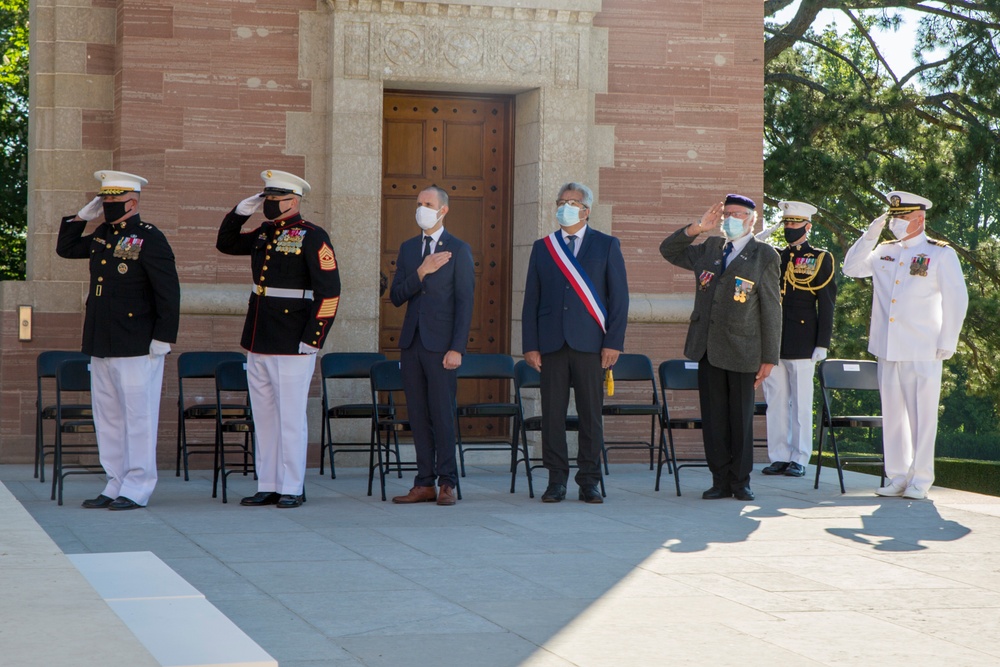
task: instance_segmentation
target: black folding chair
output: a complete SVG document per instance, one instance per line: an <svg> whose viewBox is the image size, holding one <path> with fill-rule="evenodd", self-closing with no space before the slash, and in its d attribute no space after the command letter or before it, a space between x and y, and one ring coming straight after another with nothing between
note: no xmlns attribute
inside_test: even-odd
<svg viewBox="0 0 1000 667"><path fill-rule="evenodd" d="M391 360L376 363L370 368L371 401L377 450L377 461L381 490L381 500L386 501L385 478L395 459L395 468L400 472L417 470L415 461L401 461L399 456L398 435L400 431L411 431L409 420L401 417L401 406L405 400L399 361ZM460 484L456 479L456 491L458 498L462 498Z"/></svg>
<svg viewBox="0 0 1000 667"><path fill-rule="evenodd" d="M861 415L843 414L834 408L853 398L852 406L857 406L861 397L868 396L870 401L873 393L877 399L880 395L879 391L877 362L868 360L827 359L820 363L818 371L823 400L823 407L820 421L815 482L814 489L818 489L825 435L829 434L830 442L839 479L841 492L846 493L843 475L843 466L850 464L882 467L880 486L885 480L884 457L880 439L878 447L874 445L873 429L882 427L882 419L880 415L865 414ZM877 451L875 456L841 456L833 429L862 428L868 429L868 440Z"/></svg>
<svg viewBox="0 0 1000 667"><path fill-rule="evenodd" d="M677 459L673 434L674 429L685 430L702 429L702 421L699 407L697 416L679 416L670 414L670 402L668 396L682 391L698 391L698 362L683 360L666 360L659 365L658 372L662 397L662 412L660 420L660 431L658 463L655 486L655 490L659 492L661 475L665 461L668 466L668 473L672 470L674 475L677 496L681 495L679 480L679 469L686 467L708 467L704 458L688 459Z"/></svg>
<svg viewBox="0 0 1000 667"><path fill-rule="evenodd" d="M529 488L529 497L533 499L533 484L531 470L544 467L542 459L537 457L530 458L527 432L542 432L542 420L541 415L525 417L525 395L524 390L540 390L541 378L540 373L529 366L526 361L522 360L515 363L515 398L518 409L518 420L521 430L521 439L522 447L520 457L515 465L523 460L525 465ZM579 417L575 415L566 415L566 432L579 432ZM606 491L602 474L599 482L602 496L606 497ZM570 460L570 468L578 467Z"/></svg>
<svg viewBox="0 0 1000 667"><path fill-rule="evenodd" d="M216 423L215 454L212 498L217 497L218 486L221 479L223 503L227 503L227 477L233 472L241 472L244 476L255 472L254 462L255 432L249 396L246 361L225 361L215 366L215 419ZM227 466L226 453L235 453L241 461L233 468ZM230 433L236 434L241 437L235 442L226 442L225 435ZM245 396L242 402L234 404L232 396L241 394Z"/></svg>
<svg viewBox="0 0 1000 667"><path fill-rule="evenodd" d="M89 356L81 352L54 350L39 353L36 359L36 378L37 382L34 475L43 484L45 480L45 459L54 452L55 442L46 445L44 433L44 422L56 420L56 404L45 405L43 396L45 380L51 380L54 385L57 367L65 360L88 360ZM89 404L80 406L63 405L63 416L67 419L92 419L92 411Z"/></svg>
<svg viewBox="0 0 1000 667"><path fill-rule="evenodd" d="M178 412L176 470L176 476L180 476L182 464L185 482L189 480L189 456L193 454L214 454L215 442L191 442L188 437L187 424L188 420L216 423L216 402L211 398L213 387L210 380L214 380L216 366L221 362L245 361L245 355L239 352L196 351L181 353L177 359L178 379ZM228 412L228 417L241 417L246 405L225 405L222 409ZM189 400L194 393L194 400Z"/></svg>
<svg viewBox="0 0 1000 667"><path fill-rule="evenodd" d="M88 457L99 456L92 410L89 417L85 415L90 406L91 379L89 358L64 360L56 369L55 443L53 457L52 499L56 499L59 505L63 505L63 489L65 476L85 473L98 474L105 472L99 462L87 461ZM64 435L91 434L95 436L92 442L64 441ZM76 454L76 461L67 461L64 456L68 453ZM88 400L82 403L79 398L85 394ZM75 400L70 401L67 393L71 394Z"/></svg>
<svg viewBox="0 0 1000 667"><path fill-rule="evenodd" d="M497 401L484 403L458 404L456 411L456 429L461 476L465 477L465 452L466 448L482 451L506 451L510 452L511 493L514 492L518 455L518 405L513 401ZM465 354L457 373L458 381L475 381L486 383L488 393L487 398L509 397L510 388L508 384L514 380L514 361L511 356L504 354ZM510 440L482 439L472 442L463 442L462 431L462 420L472 418L511 419ZM493 428L494 424L488 424L487 429Z"/></svg>
<svg viewBox="0 0 1000 667"><path fill-rule="evenodd" d="M376 444L375 423L372 413L372 402L330 405L331 397L328 381L338 379L344 380L359 379L369 380L369 386L365 388L366 394L370 388L370 370L373 365L386 359L382 353L327 353L321 359L322 402L323 414L321 430L320 475L324 474L325 457L329 452L331 480L336 478L334 457L337 452L369 452L369 464L368 495L372 494L373 477L375 469ZM340 419L364 420L369 424L370 438L369 443L355 442L334 442L331 420ZM384 410L388 410L388 406L380 406ZM396 455L398 461L399 455L397 447ZM400 478L402 473L398 471Z"/></svg>
<svg viewBox="0 0 1000 667"><path fill-rule="evenodd" d="M602 411L603 417L637 417L650 419L650 440L609 440L605 437L605 446L603 454L605 474L609 474L608 458L607 451L614 449L643 449L648 451L650 471L654 466L654 452L656 448L656 427L662 412L657 395L655 377L651 361L645 354L621 354L613 368L613 375L616 396L636 385L641 392L648 382L650 402L628 402L612 396L605 397ZM609 431L605 420L605 433Z"/></svg>

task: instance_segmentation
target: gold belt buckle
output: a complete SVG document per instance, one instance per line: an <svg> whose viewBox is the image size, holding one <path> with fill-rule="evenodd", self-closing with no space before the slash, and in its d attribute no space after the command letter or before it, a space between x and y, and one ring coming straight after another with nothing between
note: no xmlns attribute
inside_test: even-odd
<svg viewBox="0 0 1000 667"><path fill-rule="evenodd" d="M264 296L266 290L265 286L261 285L257 285L256 288L257 294L260 296Z"/></svg>

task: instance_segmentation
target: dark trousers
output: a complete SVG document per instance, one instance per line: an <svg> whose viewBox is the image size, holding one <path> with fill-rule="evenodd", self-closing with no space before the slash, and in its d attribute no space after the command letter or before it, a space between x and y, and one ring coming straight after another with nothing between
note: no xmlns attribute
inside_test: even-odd
<svg viewBox="0 0 1000 667"><path fill-rule="evenodd" d="M713 486L724 489L738 489L748 486L753 463L753 421L755 405L754 383L756 374L729 371L712 366L705 355L700 361L698 371L699 391L706 459L713 476Z"/></svg>
<svg viewBox="0 0 1000 667"><path fill-rule="evenodd" d="M401 374L407 405L407 411L414 441L418 470L413 486L434 487L436 482L456 487L457 482L455 419L455 401L457 385L456 370L446 370L443 366L444 353L429 351L421 344L418 330L410 347L401 351Z"/></svg>
<svg viewBox="0 0 1000 667"><path fill-rule="evenodd" d="M603 444L603 372L600 353L581 352L564 345L562 349L542 356L541 391L543 464L548 471L550 484L567 484L569 465L566 435L566 421L570 387L575 391L576 408L580 423L576 481L579 486L598 485L601 477L600 467Z"/></svg>

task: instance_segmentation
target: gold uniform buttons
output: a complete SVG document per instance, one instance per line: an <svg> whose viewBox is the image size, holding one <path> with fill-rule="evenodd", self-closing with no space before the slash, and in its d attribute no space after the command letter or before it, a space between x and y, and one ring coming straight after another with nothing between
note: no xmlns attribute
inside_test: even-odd
<svg viewBox="0 0 1000 667"><path fill-rule="evenodd" d="M103 282L103 277L99 277L97 278L98 282Z"/></svg>
<svg viewBox="0 0 1000 667"><path fill-rule="evenodd" d="M113 246L109 243L106 244L107 249L111 249L112 247Z"/></svg>
<svg viewBox="0 0 1000 667"><path fill-rule="evenodd" d="M284 313L287 314L289 313L288 309L284 309Z"/></svg>
<svg viewBox="0 0 1000 667"><path fill-rule="evenodd" d="M895 284L899 285L897 284L900 284L900 282L901 281L897 280L896 279Z"/></svg>
<svg viewBox="0 0 1000 667"><path fill-rule="evenodd" d="M265 265L262 270L264 271L268 270L268 267Z"/></svg>
<svg viewBox="0 0 1000 667"><path fill-rule="evenodd" d="M897 300L893 299L892 298L891 303L896 303L896 301Z"/></svg>
<svg viewBox="0 0 1000 667"><path fill-rule="evenodd" d="M103 265L105 265L107 263L105 259L104 261L102 258L101 263Z"/></svg>
<svg viewBox="0 0 1000 667"><path fill-rule="evenodd" d="M271 244L268 244L266 247L267 250L270 250L272 248Z"/></svg>
<svg viewBox="0 0 1000 667"><path fill-rule="evenodd" d="M129 312L131 313L128 313L128 317L131 318L133 317L133 313Z"/></svg>
<svg viewBox="0 0 1000 667"><path fill-rule="evenodd" d="M266 255L265 258L266 260L270 260L271 259L270 255Z"/></svg>
<svg viewBox="0 0 1000 667"><path fill-rule="evenodd" d="M892 322L894 322L894 318L890 317L889 321Z"/></svg>
<svg viewBox="0 0 1000 667"><path fill-rule="evenodd" d="M318 331L316 333L317 336L321 335L321 333L322 332Z"/></svg>

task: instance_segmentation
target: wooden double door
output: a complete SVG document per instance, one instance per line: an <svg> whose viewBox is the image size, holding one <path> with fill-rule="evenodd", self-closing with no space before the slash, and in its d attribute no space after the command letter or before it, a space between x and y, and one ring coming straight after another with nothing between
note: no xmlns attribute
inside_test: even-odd
<svg viewBox="0 0 1000 667"><path fill-rule="evenodd" d="M386 91L384 98L383 127L383 171L381 217L381 267L391 286L400 243L420 233L414 218L418 192L433 184L449 193L449 212L444 222L447 231L471 245L476 278L473 316L466 353L510 353L512 222L513 98L504 96L454 95ZM394 308L387 290L381 301L379 347L389 358L399 358L399 336L406 307ZM458 403L505 401L509 387L506 382L461 382ZM463 435L494 435L502 425L483 422Z"/></svg>

